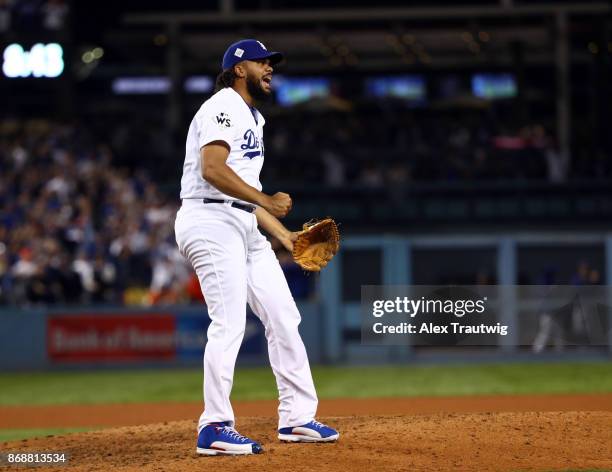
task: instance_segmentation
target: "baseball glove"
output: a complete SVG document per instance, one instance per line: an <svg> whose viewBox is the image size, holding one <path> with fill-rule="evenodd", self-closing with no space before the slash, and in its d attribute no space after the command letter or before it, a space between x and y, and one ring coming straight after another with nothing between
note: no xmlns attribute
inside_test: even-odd
<svg viewBox="0 0 612 472"><path fill-rule="evenodd" d="M326 218L319 221L313 221L305 223L302 231L298 232L298 236L293 245L292 255L296 263L305 270L318 272L332 259L339 249L339 233L337 225L332 218Z"/></svg>

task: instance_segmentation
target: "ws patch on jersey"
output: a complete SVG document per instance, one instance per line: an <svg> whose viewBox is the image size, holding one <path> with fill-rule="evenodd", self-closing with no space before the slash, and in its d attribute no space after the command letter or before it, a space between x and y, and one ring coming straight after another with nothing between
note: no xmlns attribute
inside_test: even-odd
<svg viewBox="0 0 612 472"><path fill-rule="evenodd" d="M221 112L213 118L213 122L219 126L228 128L231 127L231 123L229 115L223 112Z"/></svg>

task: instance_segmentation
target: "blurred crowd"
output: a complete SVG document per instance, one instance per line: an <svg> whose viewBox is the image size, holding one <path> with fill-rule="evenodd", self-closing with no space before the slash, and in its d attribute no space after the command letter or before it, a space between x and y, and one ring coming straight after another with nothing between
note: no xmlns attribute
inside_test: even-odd
<svg viewBox="0 0 612 472"><path fill-rule="evenodd" d="M179 201L176 195L165 196L144 168L130 169L118 167L108 146L99 142L82 126L41 121L20 122L4 121L0 123L0 304L20 305L53 304L137 304L142 305L199 302L203 299L197 278L176 247L173 228ZM274 243L297 299L307 297L312 291L312 281L300 271L280 245Z"/></svg>
<svg viewBox="0 0 612 472"><path fill-rule="evenodd" d="M395 107L373 106L358 113L338 111L287 113L271 117L266 125L266 157L269 163L264 170L265 178L309 184L316 183L336 187L355 185L371 188L381 188L391 185L434 182L533 181L560 183L570 180L612 177L612 160L606 152L575 143L573 156L561 152L555 138L541 122L507 125L494 109L462 110L414 110Z"/></svg>
<svg viewBox="0 0 612 472"><path fill-rule="evenodd" d="M480 183L523 182L561 184L566 182L612 178L612 149L594 143L594 138L586 132L579 133L580 127L589 124L577 122L570 153L561 151L549 119L521 121L503 117L502 111L494 106L476 109L411 109L397 104L357 104L352 110L301 107L279 108L269 104L262 106L262 112L266 118L265 135L265 164L261 176L264 187L309 188L325 186L329 188L390 189L420 185L463 184L469 186ZM132 167L145 166L152 155L160 164L150 171L159 182L180 178L181 166L165 157L184 145L184 128L173 137L162 118L152 116L126 115L120 120L97 117L95 124L124 163ZM201 102L193 103L186 111L185 120L187 124Z"/></svg>
<svg viewBox="0 0 612 472"><path fill-rule="evenodd" d="M340 110L326 106L311 109L308 104L291 108L280 108L268 103L261 107L266 120L264 132L266 163L260 176L265 188L313 188L406 189L419 185L465 185L469 187L481 183L539 183L562 184L566 182L612 179L612 144L597 143L592 134L582 130L588 123L575 122L571 152L562 152L549 119L519 121L504 116L503 108L495 107L446 109L411 109L397 102L354 104L352 109ZM180 178L181 167L165 156L182 151L187 125L173 137L163 119L152 112L147 116L126 114L120 120L96 117L95 124L124 163L132 167L145 166L152 155L160 162L150 173L160 182ZM187 124L201 104L199 100L186 107L184 119Z"/></svg>
<svg viewBox="0 0 612 472"><path fill-rule="evenodd" d="M69 4L64 0L0 0L0 35L10 31L15 32L22 32L43 31L56 32L61 31L65 28L70 10Z"/></svg>
<svg viewBox="0 0 612 472"><path fill-rule="evenodd" d="M190 296L185 289L192 275L175 247L173 225L177 201L165 198L145 170L131 171L114 166L112 151L79 126L38 121L25 123L6 121L0 123L0 301L5 304L68 303L153 303L161 299L184 298Z"/></svg>

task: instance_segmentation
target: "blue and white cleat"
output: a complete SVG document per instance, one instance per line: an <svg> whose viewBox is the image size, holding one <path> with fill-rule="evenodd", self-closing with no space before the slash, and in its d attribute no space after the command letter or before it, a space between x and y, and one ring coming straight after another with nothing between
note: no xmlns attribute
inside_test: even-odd
<svg viewBox="0 0 612 472"><path fill-rule="evenodd" d="M232 427L225 423L212 423L204 427L200 432L198 436L196 452L203 455L239 455L258 454L264 451L261 445L250 439L241 435Z"/></svg>
<svg viewBox="0 0 612 472"><path fill-rule="evenodd" d="M313 420L301 426L282 428L278 430L278 440L290 442L330 442L338 440L339 436L338 432L332 428L315 420Z"/></svg>

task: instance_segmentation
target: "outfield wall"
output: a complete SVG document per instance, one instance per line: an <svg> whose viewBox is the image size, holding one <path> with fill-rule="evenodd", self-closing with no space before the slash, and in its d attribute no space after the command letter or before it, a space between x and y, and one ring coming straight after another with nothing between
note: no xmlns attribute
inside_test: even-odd
<svg viewBox="0 0 612 472"><path fill-rule="evenodd" d="M7 370L69 368L150 366L178 366L201 365L207 327L210 322L205 307L179 307L172 307L137 309L127 308L99 308L95 307L12 310L6 310L0 313L1 324L0 337L0 369ZM253 314L248 313L244 339L239 356L239 365L264 364L268 362L267 349L263 327ZM300 329L313 363L322 361L321 330L321 311L315 303L299 304L303 319Z"/></svg>

